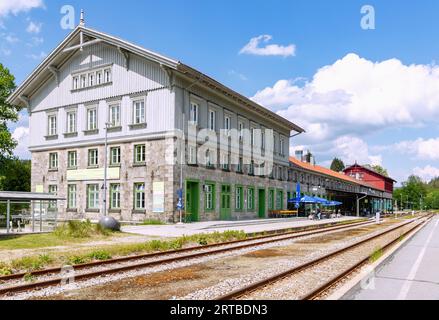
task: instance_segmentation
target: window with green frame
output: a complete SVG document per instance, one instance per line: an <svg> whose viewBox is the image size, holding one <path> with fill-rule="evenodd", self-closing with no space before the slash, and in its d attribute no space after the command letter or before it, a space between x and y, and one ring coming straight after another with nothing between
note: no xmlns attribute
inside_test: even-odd
<svg viewBox="0 0 439 320"><path fill-rule="evenodd" d="M247 210L249 211L253 211L255 208L255 191L254 187L249 187L247 190Z"/></svg>
<svg viewBox="0 0 439 320"><path fill-rule="evenodd" d="M205 186L205 210L208 211L214 211L216 206L215 199L215 184L213 183L206 183Z"/></svg>
<svg viewBox="0 0 439 320"><path fill-rule="evenodd" d="M283 210L283 191L279 190L278 190L276 194L276 209L279 210Z"/></svg>
<svg viewBox="0 0 439 320"><path fill-rule="evenodd" d="M121 195L120 184L110 184L110 208L113 209L120 209L121 205Z"/></svg>
<svg viewBox="0 0 439 320"><path fill-rule="evenodd" d="M273 189L269 189L268 200L268 206L269 210L273 210L274 208L274 191Z"/></svg>
<svg viewBox="0 0 439 320"><path fill-rule="evenodd" d="M243 187L241 186L236 186L235 189L235 209L238 210L242 210L243 208Z"/></svg>

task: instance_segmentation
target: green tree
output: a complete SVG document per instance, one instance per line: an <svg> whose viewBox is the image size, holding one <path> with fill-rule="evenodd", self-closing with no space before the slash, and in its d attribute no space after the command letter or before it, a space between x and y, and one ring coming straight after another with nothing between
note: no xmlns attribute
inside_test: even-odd
<svg viewBox="0 0 439 320"><path fill-rule="evenodd" d="M428 194L428 190L426 185L421 178L413 175L408 178L408 180L402 183L402 187L395 190L394 193L394 198L403 209L420 209L421 203L425 204L425 200Z"/></svg>
<svg viewBox="0 0 439 320"><path fill-rule="evenodd" d="M21 160L13 158L8 158L0 161L0 190L5 191L14 191L31 192L31 187L30 183L31 181L31 160Z"/></svg>
<svg viewBox="0 0 439 320"><path fill-rule="evenodd" d="M330 169L334 171L339 172L343 171L345 169L345 165L343 161L342 160L338 158L334 158L331 164Z"/></svg>
<svg viewBox="0 0 439 320"><path fill-rule="evenodd" d="M15 88L15 79L8 69L0 63L0 157L8 157L12 156L14 148L16 147L17 143L12 137L7 125L11 122L16 122L18 119L18 114L21 109L20 107L11 105L6 102L7 97L12 93Z"/></svg>
<svg viewBox="0 0 439 320"><path fill-rule="evenodd" d="M375 165L371 166L374 171L378 172L378 173L387 177L389 176L387 170L381 166L379 165Z"/></svg>
<svg viewBox="0 0 439 320"><path fill-rule="evenodd" d="M430 190L426 196L424 204L427 209L439 209L439 189L433 189L435 190Z"/></svg>

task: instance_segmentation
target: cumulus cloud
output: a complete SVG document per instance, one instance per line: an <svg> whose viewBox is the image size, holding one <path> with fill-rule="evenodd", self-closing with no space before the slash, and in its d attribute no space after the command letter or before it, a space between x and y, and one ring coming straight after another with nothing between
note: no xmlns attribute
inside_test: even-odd
<svg viewBox="0 0 439 320"><path fill-rule="evenodd" d="M303 136L301 143L317 143L323 140L333 140L345 135L362 136L374 131L392 127L424 125L429 122L438 122L439 116L439 67L435 65L405 65L397 59L375 62L370 61L351 53L331 65L325 66L317 71L312 80L300 86L293 80L280 80L272 86L259 91L252 97L253 100L276 111L282 116L302 126L307 130L307 134Z"/></svg>
<svg viewBox="0 0 439 320"><path fill-rule="evenodd" d="M14 155L20 158L21 159L29 159L30 157L30 153L28 149L29 131L29 127L19 126L13 131L12 136L18 143L17 147L14 151Z"/></svg>
<svg viewBox="0 0 439 320"><path fill-rule="evenodd" d="M41 60L47 57L47 54L44 52L42 51L38 54L28 54L27 57L35 60Z"/></svg>
<svg viewBox="0 0 439 320"><path fill-rule="evenodd" d="M0 3L0 18L9 16L10 14L15 15L16 15L22 12L27 12L32 9L37 8L43 8L44 4L43 0L1 0Z"/></svg>
<svg viewBox="0 0 439 320"><path fill-rule="evenodd" d="M428 165L424 167L423 168L419 167L414 168L413 173L414 175L418 176L424 180L422 181L428 182L437 177L439 177L439 168L434 167L430 165Z"/></svg>
<svg viewBox="0 0 439 320"><path fill-rule="evenodd" d="M41 32L42 27L42 23L38 23L31 21L30 21L28 26L27 26L26 30L28 33L37 34Z"/></svg>
<svg viewBox="0 0 439 320"><path fill-rule="evenodd" d="M416 158L428 160L439 160L439 138L426 139L420 138L419 139L402 141L393 145L387 147L400 152L404 154L409 154L415 156Z"/></svg>
<svg viewBox="0 0 439 320"><path fill-rule="evenodd" d="M13 44L19 42L19 38L18 38L15 36L11 34L9 34L4 36L5 41L11 44Z"/></svg>
<svg viewBox="0 0 439 320"><path fill-rule="evenodd" d="M287 46L284 46L276 44L266 44L266 43L272 40L272 35L262 35L253 38L238 52L241 54L246 54L262 56L283 56L281 57L295 56L296 47L293 43ZM261 44L265 44L265 47L260 46Z"/></svg>

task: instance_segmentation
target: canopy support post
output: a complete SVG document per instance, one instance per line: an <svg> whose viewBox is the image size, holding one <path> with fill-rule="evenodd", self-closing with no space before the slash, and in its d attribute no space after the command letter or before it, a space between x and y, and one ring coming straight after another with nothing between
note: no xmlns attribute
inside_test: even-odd
<svg viewBox="0 0 439 320"><path fill-rule="evenodd" d="M10 200L7 200L7 207L6 222L7 234L11 233L10 232Z"/></svg>

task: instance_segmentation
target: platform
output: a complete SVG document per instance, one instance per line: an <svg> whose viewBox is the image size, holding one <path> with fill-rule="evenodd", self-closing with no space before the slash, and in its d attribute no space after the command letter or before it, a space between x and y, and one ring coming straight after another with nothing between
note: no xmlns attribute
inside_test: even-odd
<svg viewBox="0 0 439 320"><path fill-rule="evenodd" d="M371 285L367 288L359 288L352 290L341 299L346 300L439 300L439 274L438 270L439 262L439 216L437 216L426 226L392 255L375 271L375 276L372 280Z"/></svg>
<svg viewBox="0 0 439 320"><path fill-rule="evenodd" d="M296 228L329 223L334 222L346 221L358 219L357 217L341 217L343 218L331 219L325 219L317 221L312 221L305 218L264 219L242 221L212 221L200 222L178 225L155 225L133 226L122 226L122 232L151 236L166 237L177 237L185 235L190 235L204 233L223 232L227 230L243 231L247 233L270 231L291 228Z"/></svg>

